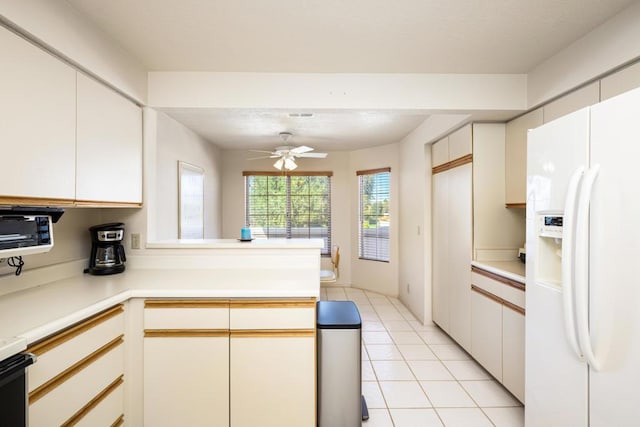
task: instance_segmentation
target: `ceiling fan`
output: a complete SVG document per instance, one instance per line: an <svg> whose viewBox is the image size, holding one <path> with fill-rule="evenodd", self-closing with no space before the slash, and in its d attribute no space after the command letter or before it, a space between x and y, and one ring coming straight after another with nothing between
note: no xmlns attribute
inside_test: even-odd
<svg viewBox="0 0 640 427"><path fill-rule="evenodd" d="M273 165L276 169L290 171L296 169L297 165L295 161L296 158L326 158L327 153L311 153L314 149L307 146L300 146L296 147L288 145L288 141L292 136L292 134L288 132L281 132L279 135L285 145L276 147L273 151L255 150L250 150L248 151L263 153L268 153L269 155L255 158L251 158L248 160L253 160L271 158L275 158L279 159Z"/></svg>

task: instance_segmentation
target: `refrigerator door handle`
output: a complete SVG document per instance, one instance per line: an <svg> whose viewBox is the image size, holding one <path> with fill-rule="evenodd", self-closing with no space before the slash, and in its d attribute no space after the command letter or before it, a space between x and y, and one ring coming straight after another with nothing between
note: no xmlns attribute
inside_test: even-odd
<svg viewBox="0 0 640 427"><path fill-rule="evenodd" d="M576 315L579 344L588 363L591 367L597 371L601 370L601 365L594 354L589 329L589 285L588 281L589 267L589 250L588 246L589 224L589 211L592 189L600 169L600 165L595 165L586 172L582 185L578 205L576 224L575 274L576 294Z"/></svg>
<svg viewBox="0 0 640 427"><path fill-rule="evenodd" d="M573 281L574 277L574 271L575 221L576 201L579 185L585 172L585 167L581 165L573 174L569 182L565 204L563 220L562 268L562 285L563 309L566 336L570 346L578 358L583 359L583 355L578 343L574 306L575 302Z"/></svg>

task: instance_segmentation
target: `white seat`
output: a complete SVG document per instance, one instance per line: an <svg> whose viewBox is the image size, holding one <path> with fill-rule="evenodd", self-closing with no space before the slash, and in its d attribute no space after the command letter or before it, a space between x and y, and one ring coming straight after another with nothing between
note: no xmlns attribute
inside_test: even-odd
<svg viewBox="0 0 640 427"><path fill-rule="evenodd" d="M320 270L320 283L332 283L337 281L339 274L339 260L340 262L339 246L335 245L332 249L331 258L332 270Z"/></svg>

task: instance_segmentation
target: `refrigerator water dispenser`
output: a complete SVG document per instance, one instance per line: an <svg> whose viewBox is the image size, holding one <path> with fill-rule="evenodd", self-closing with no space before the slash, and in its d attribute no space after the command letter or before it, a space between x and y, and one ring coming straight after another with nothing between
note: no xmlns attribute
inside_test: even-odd
<svg viewBox="0 0 640 427"><path fill-rule="evenodd" d="M538 242L537 246L538 250L537 276L540 282L560 287L562 282L562 252L563 230L563 214L555 212L539 212L536 218L536 222L538 230L537 236Z"/></svg>

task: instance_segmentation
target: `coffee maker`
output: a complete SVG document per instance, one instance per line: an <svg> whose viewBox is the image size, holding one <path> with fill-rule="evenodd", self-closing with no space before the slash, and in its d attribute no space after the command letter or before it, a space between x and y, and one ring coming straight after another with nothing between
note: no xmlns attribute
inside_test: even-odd
<svg viewBox="0 0 640 427"><path fill-rule="evenodd" d="M124 235L124 223L109 223L90 227L89 231L91 235L92 243L90 262L89 267L85 272L93 275L108 275L124 272L126 258L124 248L122 242Z"/></svg>

